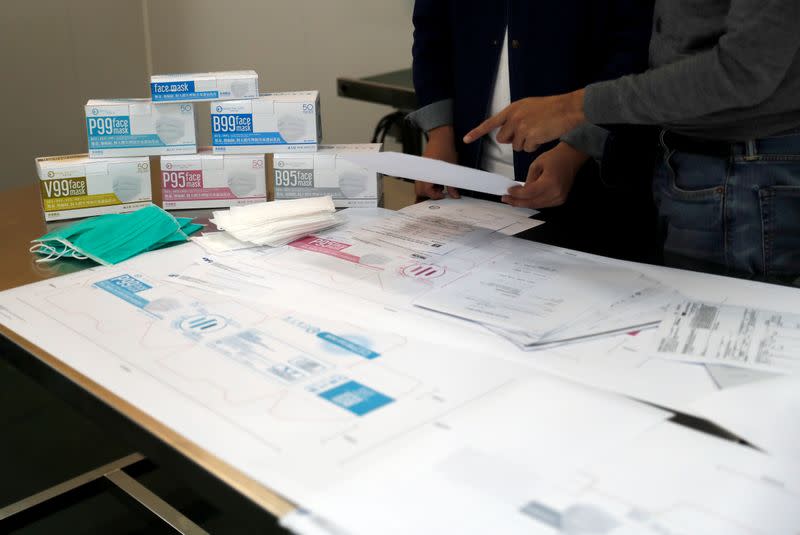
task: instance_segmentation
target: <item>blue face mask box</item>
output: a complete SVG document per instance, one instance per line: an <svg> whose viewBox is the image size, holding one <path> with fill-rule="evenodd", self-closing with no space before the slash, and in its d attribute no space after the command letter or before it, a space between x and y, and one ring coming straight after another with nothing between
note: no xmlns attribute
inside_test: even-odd
<svg viewBox="0 0 800 535"><path fill-rule="evenodd" d="M257 154L281 152L315 152L321 136L321 127L318 91L297 92L265 94L256 99L242 100L216 101L211 103L211 120L213 152L217 154Z"/></svg>
<svg viewBox="0 0 800 535"><path fill-rule="evenodd" d="M209 101L220 99L245 99L258 97L258 74L252 70L211 72L203 73L171 74L151 75L151 97L153 102L186 102Z"/></svg>
<svg viewBox="0 0 800 535"><path fill-rule="evenodd" d="M192 103L154 103L149 99L120 99L98 100L94 99L87 102L85 110L89 157L96 158L131 156L156 156L174 154L193 154L197 152L194 107Z"/></svg>

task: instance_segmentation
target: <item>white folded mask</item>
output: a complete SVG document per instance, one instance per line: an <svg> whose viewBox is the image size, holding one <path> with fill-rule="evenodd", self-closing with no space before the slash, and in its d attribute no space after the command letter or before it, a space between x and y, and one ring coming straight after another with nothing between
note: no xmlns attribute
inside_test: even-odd
<svg viewBox="0 0 800 535"><path fill-rule="evenodd" d="M135 176L116 176L113 181L112 190L118 199L123 203L128 203L139 197L142 191L142 179Z"/></svg>
<svg viewBox="0 0 800 535"><path fill-rule="evenodd" d="M339 187L345 197L350 198L354 198L366 191L368 178L367 174L352 170L346 170L339 177Z"/></svg>
<svg viewBox="0 0 800 535"><path fill-rule="evenodd" d="M343 221L343 217L337 216L331 196L326 196L255 204L239 207L234 207L229 210L214 212L212 221L221 230L226 231L229 236L241 242L248 242L252 244L273 246L282 245L303 237L311 233L337 225Z"/></svg>
<svg viewBox="0 0 800 535"><path fill-rule="evenodd" d="M229 177L228 182L228 186L233 194L238 197L244 197L252 192L256 189L257 177L253 174L245 173Z"/></svg>
<svg viewBox="0 0 800 535"><path fill-rule="evenodd" d="M185 123L182 118L170 115L165 115L161 114L155 122L155 130L160 139L167 145L171 145L176 143L185 136Z"/></svg>
<svg viewBox="0 0 800 535"><path fill-rule="evenodd" d="M242 80L231 82L230 87L231 96L239 98L250 93L250 89L251 85L250 82Z"/></svg>
<svg viewBox="0 0 800 535"><path fill-rule="evenodd" d="M288 142L295 142L305 140L307 136L307 122L303 119L294 115L281 115L277 120L278 130L282 137Z"/></svg>

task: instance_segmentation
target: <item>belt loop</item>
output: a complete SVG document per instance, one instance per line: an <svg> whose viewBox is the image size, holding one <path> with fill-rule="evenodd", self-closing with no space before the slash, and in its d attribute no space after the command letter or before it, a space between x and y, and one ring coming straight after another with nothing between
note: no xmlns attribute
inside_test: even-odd
<svg viewBox="0 0 800 535"><path fill-rule="evenodd" d="M753 161L758 159L758 154L757 147L755 139L750 139L745 142L746 149L745 158L746 161Z"/></svg>

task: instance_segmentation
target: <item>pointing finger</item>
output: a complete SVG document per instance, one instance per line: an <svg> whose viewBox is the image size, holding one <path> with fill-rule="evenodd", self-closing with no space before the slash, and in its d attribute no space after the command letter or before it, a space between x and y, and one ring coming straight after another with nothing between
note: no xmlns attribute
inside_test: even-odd
<svg viewBox="0 0 800 535"><path fill-rule="evenodd" d="M499 113L489 118L464 136L463 141L468 144L471 143L495 129L505 124L507 112L504 110Z"/></svg>

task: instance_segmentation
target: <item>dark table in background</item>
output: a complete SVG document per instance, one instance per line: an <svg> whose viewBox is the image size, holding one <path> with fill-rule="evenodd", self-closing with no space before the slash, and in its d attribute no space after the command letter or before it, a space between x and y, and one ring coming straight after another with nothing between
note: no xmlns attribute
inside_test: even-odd
<svg viewBox="0 0 800 535"><path fill-rule="evenodd" d="M416 155L421 155L423 143L423 133L415 126L405 120L405 116L418 108L417 100L413 85L412 73L411 69L404 69L361 78L341 77L337 78L337 88L339 96L394 107L397 111L383 118L376 127L373 142L380 142L389 134L395 136L402 145L403 152Z"/></svg>

